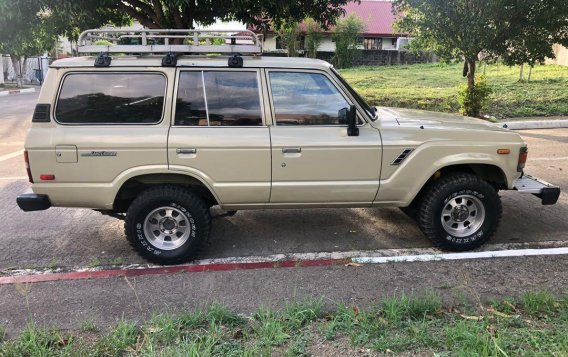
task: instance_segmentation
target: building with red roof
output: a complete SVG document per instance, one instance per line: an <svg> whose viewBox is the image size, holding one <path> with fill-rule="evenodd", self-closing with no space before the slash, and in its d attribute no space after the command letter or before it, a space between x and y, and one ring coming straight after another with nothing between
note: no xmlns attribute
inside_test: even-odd
<svg viewBox="0 0 568 357"><path fill-rule="evenodd" d="M344 16L348 16L353 13L359 17L366 25L365 31L361 35L362 38L361 49L374 50L393 50L400 49L408 42L406 34L397 32L394 28L394 23L398 17L392 11L392 2L387 0L361 0L361 3L350 2L344 6L345 12ZM274 33L268 33L265 38L263 47L264 51L284 51L284 48ZM328 30L330 31L325 32L325 36L318 50L319 51L331 52L335 51L335 44L332 40L333 29Z"/></svg>

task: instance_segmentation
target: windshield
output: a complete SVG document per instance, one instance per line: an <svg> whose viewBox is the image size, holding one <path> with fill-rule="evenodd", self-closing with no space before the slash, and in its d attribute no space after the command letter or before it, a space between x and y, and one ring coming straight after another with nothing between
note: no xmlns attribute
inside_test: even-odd
<svg viewBox="0 0 568 357"><path fill-rule="evenodd" d="M331 69L336 76L340 81L347 89L357 102L367 113L372 119L374 122L377 118L377 115L374 109L369 106L367 102L355 91L339 73L336 69L332 67Z"/></svg>

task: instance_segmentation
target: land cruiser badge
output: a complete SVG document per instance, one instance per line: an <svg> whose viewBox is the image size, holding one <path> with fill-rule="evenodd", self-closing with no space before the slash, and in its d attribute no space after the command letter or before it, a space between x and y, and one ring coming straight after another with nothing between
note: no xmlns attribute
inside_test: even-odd
<svg viewBox="0 0 568 357"><path fill-rule="evenodd" d="M92 151L90 152L81 154L82 157L113 157L117 156L117 152L115 151Z"/></svg>

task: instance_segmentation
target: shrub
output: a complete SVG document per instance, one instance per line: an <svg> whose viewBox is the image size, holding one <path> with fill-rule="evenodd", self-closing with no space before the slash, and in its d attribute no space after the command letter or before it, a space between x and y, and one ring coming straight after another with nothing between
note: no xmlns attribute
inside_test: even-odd
<svg viewBox="0 0 568 357"><path fill-rule="evenodd" d="M335 32L332 37L336 45L336 49L333 57L333 61L336 67L341 68L345 68L351 66L354 57L357 50L361 33L365 31L365 24L358 16L352 13L343 19L339 20L336 27Z"/></svg>
<svg viewBox="0 0 568 357"><path fill-rule="evenodd" d="M470 87L466 84L459 86L458 99L461 109L461 113L468 116L479 117L482 109L488 104L489 98L492 92L492 88L487 82L484 76L480 76L475 82L474 86Z"/></svg>
<svg viewBox="0 0 568 357"><path fill-rule="evenodd" d="M307 18L304 22L306 27L305 44L306 49L308 57L312 58L316 58L317 51L323 39L323 34L321 31L321 25L317 22L311 18Z"/></svg>

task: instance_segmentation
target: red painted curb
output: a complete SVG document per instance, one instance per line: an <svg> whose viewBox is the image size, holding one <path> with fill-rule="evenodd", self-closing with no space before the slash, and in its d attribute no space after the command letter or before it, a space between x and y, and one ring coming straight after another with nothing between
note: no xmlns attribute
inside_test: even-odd
<svg viewBox="0 0 568 357"><path fill-rule="evenodd" d="M298 260L267 262L239 263L228 263L193 265L184 265L165 267L144 268L138 269L117 269L82 272L51 273L43 274L27 275L0 277L0 285L14 284L19 283L33 283L72 280L99 279L106 279L118 277L132 277L148 275L170 274L181 273L195 273L211 271L223 271L276 268L310 267L340 265L348 264L352 259L346 259Z"/></svg>

